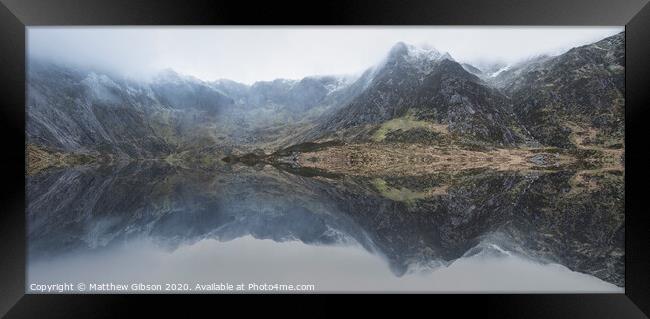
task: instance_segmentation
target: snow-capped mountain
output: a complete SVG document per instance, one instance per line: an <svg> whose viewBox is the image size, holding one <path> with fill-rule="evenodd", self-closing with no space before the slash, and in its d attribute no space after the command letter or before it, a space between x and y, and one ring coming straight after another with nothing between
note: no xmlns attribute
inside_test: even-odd
<svg viewBox="0 0 650 319"><path fill-rule="evenodd" d="M364 81L364 90L346 106L330 116L323 123L308 134L308 138L317 138L352 129L351 137L363 139L369 133L357 130L369 125L375 125L391 119L411 114L417 118L449 126L450 131L497 144L513 144L521 142L525 139L512 115L508 110L508 100L504 95L486 85L476 76L468 72L447 53L442 53L432 48L420 48L402 43L398 43L392 48L384 61L364 74L358 81Z"/></svg>
<svg viewBox="0 0 650 319"><path fill-rule="evenodd" d="M40 61L30 61L28 88L28 141L45 147L71 152L109 152L128 157L155 157L187 149L242 147L247 148L264 147L273 150L301 142L332 138L346 140L365 141L383 122L406 116L444 126L450 133L478 143L506 146L537 142L564 147L570 144L566 125L540 115L551 105L564 105L566 118L581 116L571 121L611 131L620 120L622 107L611 109L607 105L622 105L622 33L588 46L580 47L555 57L540 56L514 65L473 66L456 62L449 54L430 47L416 46L400 42L393 46L381 62L358 76L311 76L300 79L280 79L247 85L224 79L209 82L165 70L149 81L135 81L95 70L66 67ZM590 82L590 90L581 90L579 83ZM584 116L601 122L585 123ZM598 83L605 83L606 88L601 88Z"/></svg>

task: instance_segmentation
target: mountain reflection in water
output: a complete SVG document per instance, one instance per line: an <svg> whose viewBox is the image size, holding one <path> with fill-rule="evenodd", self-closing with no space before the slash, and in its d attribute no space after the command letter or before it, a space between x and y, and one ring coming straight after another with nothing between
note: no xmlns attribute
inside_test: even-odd
<svg viewBox="0 0 650 319"><path fill-rule="evenodd" d="M479 170L440 173L408 178L372 178L345 176L303 176L271 167L223 166L209 171L188 169L150 160L111 167L83 167L50 170L28 177L28 282L92 281L135 282L258 282L315 284L317 291L623 291L624 229L623 176L621 171L576 172L510 172Z"/></svg>

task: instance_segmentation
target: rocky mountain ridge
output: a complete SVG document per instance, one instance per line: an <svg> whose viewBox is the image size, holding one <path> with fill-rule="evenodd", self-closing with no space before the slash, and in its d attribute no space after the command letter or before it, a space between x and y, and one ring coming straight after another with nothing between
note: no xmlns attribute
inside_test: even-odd
<svg viewBox="0 0 650 319"><path fill-rule="evenodd" d="M622 147L623 121L624 34L620 33L590 45L575 48L555 57L542 56L511 67L505 67L489 75L477 68L456 62L448 53L401 43L396 44L381 63L357 77L312 76L297 80L280 80L258 82L248 85L226 80L207 82L166 70L149 82L132 80L91 70L70 68L41 61L31 61L28 74L27 141L45 150L89 154L109 153L123 159L160 158L222 157L232 153L247 153L258 147L270 153L299 143L333 140L354 143L393 141L429 144L454 143L471 147L497 147L502 148L547 146L576 149L578 141L586 147L607 148Z"/></svg>

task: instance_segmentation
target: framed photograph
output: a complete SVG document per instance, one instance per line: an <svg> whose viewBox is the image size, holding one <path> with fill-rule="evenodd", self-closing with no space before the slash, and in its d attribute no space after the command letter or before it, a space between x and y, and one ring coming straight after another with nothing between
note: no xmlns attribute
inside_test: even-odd
<svg viewBox="0 0 650 319"><path fill-rule="evenodd" d="M650 312L650 226L642 201L646 173L642 151L650 72L650 5L645 1L466 1L454 4L419 1L236 4L232 2L106 1L0 1L0 49L5 173L0 230L0 314L13 318L124 316L159 306L161 297L214 302L264 295L288 295L287 306L306 295L389 297L409 303L422 299L440 309L471 311L502 318L646 318ZM285 303L272 296L274 307Z"/></svg>

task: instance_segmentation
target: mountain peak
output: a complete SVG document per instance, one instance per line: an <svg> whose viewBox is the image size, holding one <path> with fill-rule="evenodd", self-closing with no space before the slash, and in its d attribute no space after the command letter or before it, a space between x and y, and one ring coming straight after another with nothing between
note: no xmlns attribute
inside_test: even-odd
<svg viewBox="0 0 650 319"><path fill-rule="evenodd" d="M398 57L408 53L408 49L407 45L403 42L400 41L395 44L390 50L388 54L389 58L392 57Z"/></svg>
<svg viewBox="0 0 650 319"><path fill-rule="evenodd" d="M171 68L165 68L154 75L152 79L152 83L158 83L175 84L177 85L191 83L205 85L205 82L194 76L180 73L175 70Z"/></svg>
<svg viewBox="0 0 650 319"><path fill-rule="evenodd" d="M389 52L388 57L389 60L394 60L403 57L409 61L440 61L446 59L454 61L450 54L446 52L441 52L431 46L426 44L418 46L401 42L397 42L391 49Z"/></svg>

